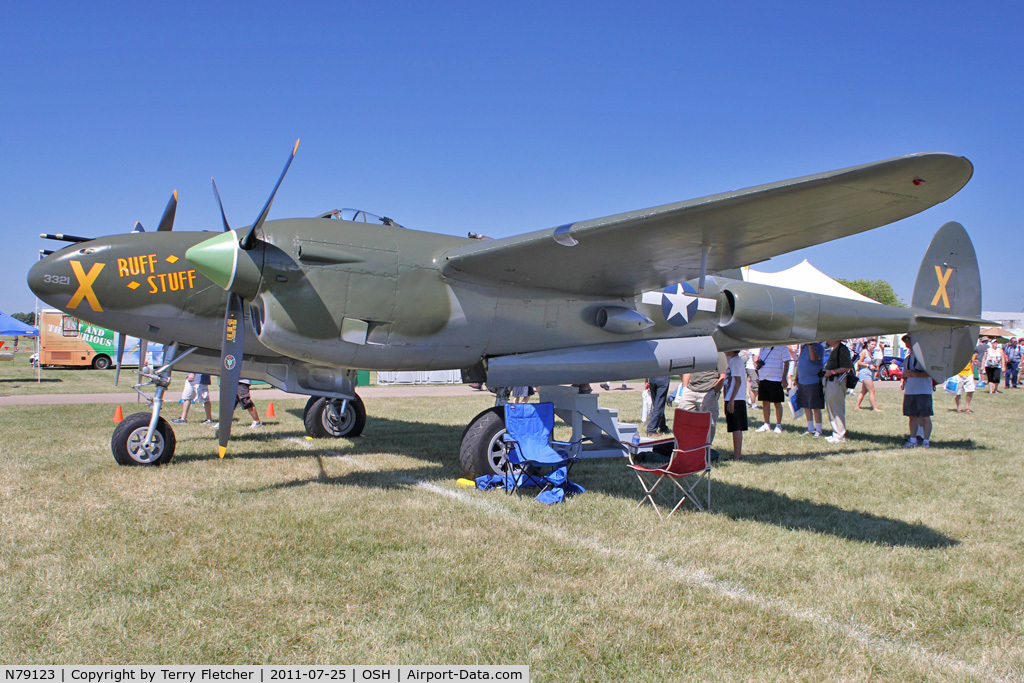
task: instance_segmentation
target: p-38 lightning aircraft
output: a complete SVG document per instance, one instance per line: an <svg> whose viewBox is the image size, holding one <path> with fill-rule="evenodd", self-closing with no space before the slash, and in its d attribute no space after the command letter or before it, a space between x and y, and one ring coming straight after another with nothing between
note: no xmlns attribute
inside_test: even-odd
<svg viewBox="0 0 1024 683"><path fill-rule="evenodd" d="M171 368L220 374L222 387L232 388L243 375L309 397L305 424L317 436L358 436L366 414L352 382L355 370L409 370L462 369L465 381L485 381L491 386L574 384L652 376L714 368L722 350L909 331L933 378L944 379L966 365L977 339L981 302L980 278L973 245L961 225L948 222L936 233L920 267L910 308L893 307L750 283L724 276L731 270L795 250L887 225L945 201L968 183L974 169L966 158L940 153L915 154L741 190L490 240L421 232L360 211L332 211L317 217L267 220L270 207L299 146L297 141L272 193L252 226L231 230L221 204L223 232L172 232L177 196L173 195L156 232L137 231L92 239L67 235L43 235L72 243L40 260L28 273L29 287L45 302L86 321L168 346L164 366L151 372L157 395L150 412L133 415L116 428L111 448L121 464L161 464L173 456L174 434L159 412ZM460 460L471 476L499 470L502 415L492 409L479 414L464 432ZM219 445L222 458L230 436L232 400L220 401Z"/></svg>

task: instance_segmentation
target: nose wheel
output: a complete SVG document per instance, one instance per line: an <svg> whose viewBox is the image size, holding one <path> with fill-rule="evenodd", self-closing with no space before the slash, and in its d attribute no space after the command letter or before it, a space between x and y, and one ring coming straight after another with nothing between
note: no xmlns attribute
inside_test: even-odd
<svg viewBox="0 0 1024 683"><path fill-rule="evenodd" d="M142 412L130 415L120 422L113 432L111 443L111 449L116 462L123 466L156 466L168 463L173 458L176 442L175 435L169 424L161 417L159 418L150 443L144 443L151 419L151 413Z"/></svg>

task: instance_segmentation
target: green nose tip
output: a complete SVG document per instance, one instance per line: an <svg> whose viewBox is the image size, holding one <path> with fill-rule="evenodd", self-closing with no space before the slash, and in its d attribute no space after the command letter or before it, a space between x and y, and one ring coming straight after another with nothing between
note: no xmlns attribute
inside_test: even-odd
<svg viewBox="0 0 1024 683"><path fill-rule="evenodd" d="M218 235L190 247L185 253L185 257L198 271L218 285L227 290L231 289L236 276L238 265L238 258L240 249L236 232L232 230Z"/></svg>

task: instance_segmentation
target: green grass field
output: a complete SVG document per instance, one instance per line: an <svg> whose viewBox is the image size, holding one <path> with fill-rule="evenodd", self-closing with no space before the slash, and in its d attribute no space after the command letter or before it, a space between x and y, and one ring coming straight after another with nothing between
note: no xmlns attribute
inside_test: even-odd
<svg viewBox="0 0 1024 683"><path fill-rule="evenodd" d="M106 393L131 392L131 385L137 379L133 368L124 368L118 386L114 386L115 369L97 370L87 367L81 368L73 367L59 368L45 367L39 372L29 364L30 352L19 351L13 361L0 362L0 396L13 395Z"/></svg>
<svg viewBox="0 0 1024 683"><path fill-rule="evenodd" d="M117 467L109 452L111 406L0 407L0 663L208 663L529 664L534 681L872 681L1021 680L1024 676L1024 510L1020 420L1024 392L977 396L974 415L952 414L950 398L936 392L936 426L931 450L900 451L906 426L899 412L900 391L880 390L881 413L849 410L850 439L842 447L800 437L795 422L781 435L747 433L745 460L714 469L713 514L686 513L661 521L650 508L635 509L640 487L620 459L583 461L572 477L589 490L559 506L456 486L458 444L466 422L489 404L489 393L460 398L366 400L369 422L361 439L308 441L301 424L302 400L277 402L277 418L259 432L238 421L227 459L218 460L213 432L194 423L177 429L179 451L170 465L159 469ZM639 412L639 392L603 392L601 401L635 422ZM721 425L715 447L728 453L730 438Z"/></svg>

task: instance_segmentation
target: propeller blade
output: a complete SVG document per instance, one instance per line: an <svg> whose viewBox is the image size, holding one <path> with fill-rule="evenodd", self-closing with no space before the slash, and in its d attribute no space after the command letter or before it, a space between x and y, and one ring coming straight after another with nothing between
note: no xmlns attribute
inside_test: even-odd
<svg viewBox="0 0 1024 683"><path fill-rule="evenodd" d="M229 232L231 230L229 226L225 211L222 202L215 180L211 178L214 193L217 200L220 211L225 232Z"/></svg>
<svg viewBox="0 0 1024 683"><path fill-rule="evenodd" d="M229 291L221 352L221 362L218 441L220 459L225 456L230 435L237 388L241 376L244 341L243 297Z"/></svg>
<svg viewBox="0 0 1024 683"><path fill-rule="evenodd" d="M115 386L117 386L122 365L123 356L125 349L126 339L126 335L119 332L117 345L115 362L116 366L115 379Z"/></svg>
<svg viewBox="0 0 1024 683"><path fill-rule="evenodd" d="M292 152L288 159L280 176L263 209L256 220L245 235L239 242L243 250L251 250L255 242L255 231L261 228L268 214L277 191L281 184L294 158L301 140L297 139Z"/></svg>
<svg viewBox="0 0 1024 683"><path fill-rule="evenodd" d="M148 347L148 342L146 339L140 338L139 343L139 363L138 367L140 375L147 363ZM137 403L141 401L141 393L137 399Z"/></svg>
<svg viewBox="0 0 1024 683"><path fill-rule="evenodd" d="M177 199L177 190L175 189L166 207L157 230L158 231L172 231L176 211Z"/></svg>

